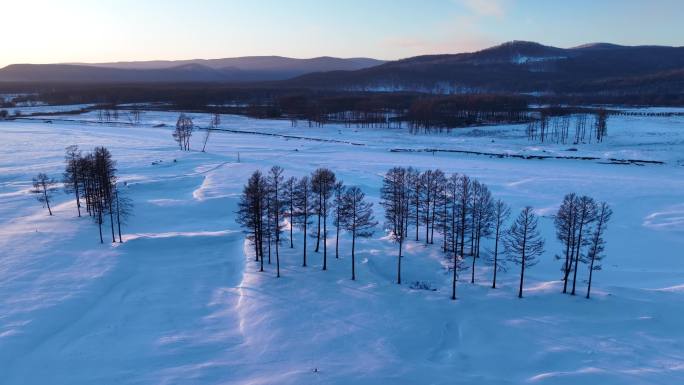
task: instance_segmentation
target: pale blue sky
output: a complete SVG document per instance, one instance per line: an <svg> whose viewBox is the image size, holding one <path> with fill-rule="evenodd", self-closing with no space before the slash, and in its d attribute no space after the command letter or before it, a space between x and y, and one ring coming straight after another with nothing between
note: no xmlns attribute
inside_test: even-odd
<svg viewBox="0 0 684 385"><path fill-rule="evenodd" d="M436 0L208 0L183 1L175 0L0 0L2 42L0 67L11 63L90 62L129 60L211 58L251 55L278 55L296 57L334 56L347 57L362 56L393 59L428 53L452 53L476 50L510 40L531 40L564 48L589 42L604 41L628 45L643 44L684 45L684 1L680 0Z"/></svg>

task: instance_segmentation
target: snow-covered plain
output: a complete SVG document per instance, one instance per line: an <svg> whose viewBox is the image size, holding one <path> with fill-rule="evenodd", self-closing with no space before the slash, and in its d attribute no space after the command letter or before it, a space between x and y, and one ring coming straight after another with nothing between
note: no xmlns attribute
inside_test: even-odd
<svg viewBox="0 0 684 385"><path fill-rule="evenodd" d="M684 382L684 140L684 118L611 117L606 143L579 146L571 155L662 160L664 165L617 165L599 161L514 159L460 154L388 151L394 148L436 148L531 154L565 154L569 145L538 146L524 140L524 126L501 126L462 130L450 134L410 136L402 130L291 126L288 121L263 121L224 115L221 128L253 133L216 132L204 152L178 152L169 132L177 113L145 112L143 128L124 124L99 124L94 113L50 118L52 125L36 119L0 123L0 356L0 384L521 384L676 384ZM320 271L321 254L310 252L308 268L301 268L301 232L295 232L295 249L283 244L283 278L274 278L274 266L259 274L250 249L234 220L238 196L250 172L278 164L290 175L301 176L320 166L331 167L346 184L360 186L376 204L376 217L382 218L378 197L382 174L393 165L410 165L468 174L488 184L496 196L510 202L515 212L527 204L536 207L548 246L540 264L529 270L524 300L516 299L517 270L500 275L500 289L489 289L491 270L479 263L476 285L459 282L457 302L449 300L450 276L438 246L409 241L404 262L404 286L394 284L396 247L381 233L358 244L358 282L350 281L349 238L343 237L340 259L335 259L333 238L328 271ZM38 172L61 176L64 147L72 143L86 150L107 145L118 162L119 172L136 207L122 245L99 245L96 226L86 218L78 218L71 197L57 193L53 218L28 193L31 177ZM560 264L552 257L562 249L554 237L551 218L565 193L575 191L609 202L615 213L609 227L605 270L596 273L592 299L584 299L584 268L578 297L560 294ZM412 281L428 281L436 291L409 289ZM252 132L337 140L329 142L256 134ZM198 125L206 125L209 116L194 115ZM201 132L192 139L195 150L201 145Z"/></svg>

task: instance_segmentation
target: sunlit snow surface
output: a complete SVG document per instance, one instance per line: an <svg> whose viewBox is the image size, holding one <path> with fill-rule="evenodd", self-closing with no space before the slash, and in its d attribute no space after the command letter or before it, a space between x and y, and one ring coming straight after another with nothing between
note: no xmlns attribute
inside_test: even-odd
<svg viewBox="0 0 684 385"><path fill-rule="evenodd" d="M176 113L145 112L142 127L97 123L97 113L78 115L0 123L0 384L519 384L678 384L684 379L684 118L610 117L608 137L603 144L542 146L527 142L521 125L459 130L451 134L410 136L403 130L294 126L287 121L262 121L224 115L221 128L353 142L357 145L240 133L214 133L205 152L179 153L169 133ZM529 271L524 300L515 299L517 271L513 268L500 276L499 289L489 289L491 270L478 261L477 284L458 283L459 301L449 300L450 280L436 235L434 245L408 242L403 267L405 286L394 285L396 247L378 231L373 239L358 243L358 282L350 281L349 238L343 236L340 259L334 259L334 238L329 241L329 271L320 271L321 257L310 244L309 267L301 268L301 232L295 232L295 249L282 245L283 278L275 279L273 265L258 274L251 250L233 219L238 196L250 172L279 164L291 175L299 176L326 165L349 185L360 185L376 204L376 217L382 217L377 197L382 175L391 166L439 167L448 172L463 172L481 180L517 211L526 204L537 208L548 246L541 263ZM109 147L118 163L120 178L137 206L122 245L98 244L97 228L88 218L78 218L71 197L58 193L52 218L29 193L31 176L39 172L61 176L64 147L72 143L88 151L99 144ZM605 270L596 273L592 300L584 299L586 269L582 269L578 297L560 295L560 263L552 257L562 249L554 237L551 217L565 193L575 191L610 203L615 213L609 227ZM501 159L475 155L389 152L393 148L417 149L434 148L529 154L580 155L665 161L664 165L616 165L598 161ZM412 281L428 281L438 291L410 290ZM205 126L210 117L194 114L197 124ZM201 131L193 139L193 148L201 147Z"/></svg>

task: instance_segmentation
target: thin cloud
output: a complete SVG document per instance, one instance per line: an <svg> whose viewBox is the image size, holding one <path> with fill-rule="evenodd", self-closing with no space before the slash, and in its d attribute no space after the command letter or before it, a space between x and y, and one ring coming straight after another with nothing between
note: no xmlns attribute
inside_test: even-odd
<svg viewBox="0 0 684 385"><path fill-rule="evenodd" d="M479 15L486 16L492 16L502 18L505 14L505 0L455 0L461 4L474 13Z"/></svg>

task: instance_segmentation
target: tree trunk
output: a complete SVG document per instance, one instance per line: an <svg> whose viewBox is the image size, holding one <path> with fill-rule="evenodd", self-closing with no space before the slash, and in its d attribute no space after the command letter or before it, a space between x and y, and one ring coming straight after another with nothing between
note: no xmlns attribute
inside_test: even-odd
<svg viewBox="0 0 684 385"><path fill-rule="evenodd" d="M279 246L277 241L276 244L276 256L277 278L281 277L280 276L280 268L279 251Z"/></svg>
<svg viewBox="0 0 684 385"><path fill-rule="evenodd" d="M572 286L571 295L575 295L576 293L576 286L577 274L579 259L581 250L578 246L577 251L574 260L573 284Z"/></svg>
<svg viewBox="0 0 684 385"><path fill-rule="evenodd" d="M521 271L520 282L518 297L518 298L522 298L523 296L523 288L524 276L526 260L525 249L526 251L527 231L527 225L526 223L524 230L523 236L522 255Z"/></svg>
<svg viewBox="0 0 684 385"><path fill-rule="evenodd" d="M80 208L81 208L80 201L80 196L78 186L77 172L74 172L74 189L75 197L77 205L78 217L81 217L81 213Z"/></svg>
<svg viewBox="0 0 684 385"><path fill-rule="evenodd" d="M589 271L589 278L588 282L586 298L588 299L590 298L590 294L591 288L592 283L593 269L595 258L596 257L592 257L590 266Z"/></svg>
<svg viewBox="0 0 684 385"><path fill-rule="evenodd" d="M49 215L51 216L53 215L51 211L51 208L49 203L49 199L47 194L46 187L47 186L43 185L43 190L44 198L46 203L47 209L48 207Z"/></svg>
<svg viewBox="0 0 684 385"><path fill-rule="evenodd" d="M524 280L525 264L525 254L523 251L523 261L521 265L521 272L519 288L518 298L523 298L523 284Z"/></svg>
<svg viewBox="0 0 684 385"><path fill-rule="evenodd" d="M275 244L276 254L276 260L277 276L279 279L280 275L280 269L279 250L279 240L278 233L276 233L276 240Z"/></svg>
<svg viewBox="0 0 684 385"><path fill-rule="evenodd" d="M573 284L571 295L576 295L576 284L577 274L579 259L581 254L582 236L583 226L585 218L583 215L580 221L580 225L579 230L575 256L574 261Z"/></svg>
<svg viewBox="0 0 684 385"><path fill-rule="evenodd" d="M118 190L115 194L117 205L117 227L119 239L119 243L122 243L121 229L120 210L119 203Z"/></svg>
<svg viewBox="0 0 684 385"><path fill-rule="evenodd" d="M263 251L263 247L264 246L260 245L260 272L263 272L264 270L264 260ZM261 239L261 236L260 237ZM261 241L260 242L261 244Z"/></svg>
<svg viewBox="0 0 684 385"><path fill-rule="evenodd" d="M304 218L303 247L303 267L307 267L307 225L308 217L305 212Z"/></svg>
<svg viewBox="0 0 684 385"><path fill-rule="evenodd" d="M264 270L264 261L263 238L263 222L262 224L263 216L263 211L259 202L259 207L257 208L258 222L258 235L259 251L260 267L260 271L263 272Z"/></svg>
<svg viewBox="0 0 684 385"><path fill-rule="evenodd" d="M415 214L416 229L415 240L419 242L419 190L417 187L416 192L416 199L415 204L416 216Z"/></svg>
<svg viewBox="0 0 684 385"><path fill-rule="evenodd" d="M293 205L294 205L293 201L293 197L291 195L290 200L290 211L289 215L290 221L290 248L293 248L293 229L294 225L293 220L293 215L294 209ZM292 192L292 183L290 186Z"/></svg>
<svg viewBox="0 0 684 385"><path fill-rule="evenodd" d="M474 284L475 282L475 270L477 255L473 251L471 246L472 261L471 274L471 284ZM472 246L472 241L471 244Z"/></svg>
<svg viewBox="0 0 684 385"><path fill-rule="evenodd" d="M99 232L101 244L103 243L102 224L103 220L102 218L102 214L100 210L98 210L98 222Z"/></svg>
<svg viewBox="0 0 684 385"><path fill-rule="evenodd" d="M570 242L571 244L570 235L571 237L570 230L569 230L567 235L565 255L565 259L563 275L564 285L563 289L563 293L567 293L567 283L569 275L570 267L571 267L570 258Z"/></svg>
<svg viewBox="0 0 684 385"><path fill-rule="evenodd" d="M337 215L336 238L335 255L336 260L337 259L339 258L339 241L340 227L340 223L339 212Z"/></svg>
<svg viewBox="0 0 684 385"><path fill-rule="evenodd" d="M115 243L116 241L114 228L114 224L113 213L111 207L111 202L110 204L110 208L109 212L111 231L112 239L112 243Z"/></svg>
<svg viewBox="0 0 684 385"><path fill-rule="evenodd" d="M323 220L323 247L324 255L323 270L327 270L327 212L324 211Z"/></svg>
<svg viewBox="0 0 684 385"><path fill-rule="evenodd" d="M352 250L351 254L352 258L352 280L354 280L356 279L355 270L355 232L356 232L355 228L355 224L354 223L354 228L352 231Z"/></svg>
<svg viewBox="0 0 684 385"><path fill-rule="evenodd" d="M401 268L402 248L402 242L400 239L399 244L398 262L397 279L397 284L401 285Z"/></svg>
<svg viewBox="0 0 684 385"><path fill-rule="evenodd" d="M280 221L279 212L281 208L278 193L278 183L276 178L275 187L275 216L274 220L275 234L276 263L277 275L276 275L279 279L280 275L279 250L280 236Z"/></svg>
<svg viewBox="0 0 684 385"><path fill-rule="evenodd" d="M456 287L457 277L458 259L457 250L455 246L454 247L453 256L454 260L453 265L452 289L452 294L451 299L454 300L456 299Z"/></svg>
<svg viewBox="0 0 684 385"><path fill-rule="evenodd" d="M268 223L269 229L267 237L268 247L268 264L271 264L271 247L272 241L271 234L272 230L270 222L270 218L268 221Z"/></svg>
<svg viewBox="0 0 684 385"><path fill-rule="evenodd" d="M321 231L321 217L322 213L321 196L319 192L318 205L318 219L317 217L318 222L317 237L316 243L315 252L319 252L319 248Z"/></svg>
<svg viewBox="0 0 684 385"><path fill-rule="evenodd" d="M444 198L444 202L443 219L442 223L443 225L443 252L447 254L447 230L448 212L447 197L445 192Z"/></svg>
<svg viewBox="0 0 684 385"><path fill-rule="evenodd" d="M258 236L256 224L255 225L253 229L254 237L254 247L255 257L255 261L259 262L259 255L258 240Z"/></svg>
<svg viewBox="0 0 684 385"><path fill-rule="evenodd" d="M494 261L493 281L492 288L496 289L496 282L498 266L498 249L499 237L500 225L497 224L496 229L495 240Z"/></svg>
<svg viewBox="0 0 684 385"><path fill-rule="evenodd" d="M432 210L431 219L431 224L430 240L430 244L434 244L434 230L435 216L436 206L436 202L437 201L433 200Z"/></svg>
<svg viewBox="0 0 684 385"><path fill-rule="evenodd" d="M430 225L429 227L430 211L430 191L429 189L427 190L426 205L425 221L426 223L425 236L426 240L425 243L429 245L429 231Z"/></svg>

